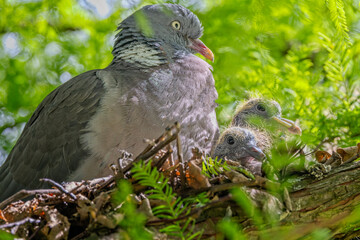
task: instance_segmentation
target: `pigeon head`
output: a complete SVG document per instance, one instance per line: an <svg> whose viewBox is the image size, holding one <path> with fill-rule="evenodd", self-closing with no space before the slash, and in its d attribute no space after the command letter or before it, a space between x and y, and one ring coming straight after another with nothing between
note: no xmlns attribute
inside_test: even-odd
<svg viewBox="0 0 360 240"><path fill-rule="evenodd" d="M223 132L220 137L214 149L213 157L217 157L225 159L226 158L231 160L240 162L251 159L262 160L265 158L265 154L257 146L257 142L254 135L250 130L238 127L230 127Z"/></svg>
<svg viewBox="0 0 360 240"><path fill-rule="evenodd" d="M202 36L203 28L197 16L185 7L175 4L157 4L155 5L148 5L137 11L120 23L118 28L119 32L116 36L113 53L115 61L123 61L151 67L170 62L177 58L180 58L189 54L199 53L209 60L213 60L214 56L210 49L198 39Z"/></svg>
<svg viewBox="0 0 360 240"><path fill-rule="evenodd" d="M271 129L279 129L286 128L290 133L297 134L301 135L301 129L292 121L288 119L281 117L281 108L279 104L275 101L260 98L256 98L248 101L241 105L239 105L233 118L231 124L233 126L247 127L264 128L268 130Z"/></svg>

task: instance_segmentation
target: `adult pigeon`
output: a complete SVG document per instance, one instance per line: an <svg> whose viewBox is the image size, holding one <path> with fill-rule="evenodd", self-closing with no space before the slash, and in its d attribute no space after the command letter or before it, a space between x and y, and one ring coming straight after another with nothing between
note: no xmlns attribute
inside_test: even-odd
<svg viewBox="0 0 360 240"><path fill-rule="evenodd" d="M217 95L210 65L193 54L198 53L213 61L213 53L198 39L202 36L203 28L197 16L184 7L174 4L158 4L143 7L120 23L113 48L113 60L106 69L88 71L75 77L57 88L42 101L26 125L19 139L0 170L0 201L22 189L30 189L44 187L38 178L48 178L58 181L67 181L87 179L103 176L111 173L108 166L117 159L119 150L123 149L136 155L145 147L144 138L153 139L160 135L167 126L177 121L182 125L181 137L185 159L190 157L191 149L195 147L205 152L209 152L213 141L218 132L218 127L215 112ZM146 19L146 24L139 24L139 17Z"/></svg>
<svg viewBox="0 0 360 240"><path fill-rule="evenodd" d="M214 152L213 157L218 157L223 159L227 159L240 162L241 165L252 173L256 175L262 175L262 160L264 160L265 156L261 149L257 147L257 142L255 136L253 132L247 129L238 127L229 127L222 133L217 142L214 148Z"/></svg>

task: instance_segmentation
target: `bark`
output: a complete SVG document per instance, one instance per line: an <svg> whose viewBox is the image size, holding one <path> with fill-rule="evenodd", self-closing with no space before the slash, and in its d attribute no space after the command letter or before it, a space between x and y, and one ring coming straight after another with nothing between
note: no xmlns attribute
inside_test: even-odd
<svg viewBox="0 0 360 240"><path fill-rule="evenodd" d="M360 162L356 162L342 165L334 169L321 180L317 180L313 177L307 174L298 177L296 181L289 190L289 193L292 209L281 215L281 220L276 225L278 226L267 227L260 233L258 228L252 224L240 207L231 200L227 200L217 207L210 209L204 213L204 221L210 219L217 221L223 218L226 213L226 210L230 205L234 215L238 215L234 219L241 224L244 230L251 239L263 239L262 235L266 239L298 239L307 235L321 228L326 228L330 230L334 239L356 239L360 234ZM267 197L260 193L256 197L264 199ZM255 203L263 200L258 201L255 197Z"/></svg>
<svg viewBox="0 0 360 240"><path fill-rule="evenodd" d="M308 176L303 176L303 179L294 184L290 192L290 196L294 210L282 221L286 224L292 223L297 225L304 224L308 224L328 227L335 232L335 237L349 239L360 235L357 230L360 226L360 211L355 209L360 204L360 161L355 163L345 164L338 167L332 171L324 178L320 180L315 180Z"/></svg>

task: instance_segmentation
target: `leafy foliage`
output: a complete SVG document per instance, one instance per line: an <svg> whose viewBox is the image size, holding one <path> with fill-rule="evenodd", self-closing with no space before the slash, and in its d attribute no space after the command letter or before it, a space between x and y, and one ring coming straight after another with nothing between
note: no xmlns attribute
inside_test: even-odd
<svg viewBox="0 0 360 240"><path fill-rule="evenodd" d="M205 161L202 162L202 174L210 178L213 176L216 176L232 169L244 174L246 176L251 179L255 179L254 175L252 173L241 167L233 166L229 166L226 161L217 157L214 159L210 157L207 157Z"/></svg>
<svg viewBox="0 0 360 240"><path fill-rule="evenodd" d="M134 173L133 176L141 185L149 187L151 188L145 192L148 196L149 199L156 199L161 200L165 203L152 209L153 214L159 218L176 219L181 215L189 214L190 208L188 208L189 204L192 204L196 202L201 203L205 203L206 199L205 195L199 195L195 198L182 199L181 197L177 197L175 193L173 193L171 186L168 184L169 180L164 177L156 168L152 169L151 162L144 164L142 163L136 164L132 171ZM183 222L178 221L161 229L161 231L170 235L178 237L182 239L193 239L201 237L202 231L200 231L193 233L195 225L195 220L190 217Z"/></svg>
<svg viewBox="0 0 360 240"><path fill-rule="evenodd" d="M210 157L208 157L205 159L207 160L202 162L202 174L203 174L208 177L211 177L211 175L219 175L219 173L223 173L225 171L230 170L230 168L227 164L226 162L221 159L217 159L219 158L217 157L214 159Z"/></svg>
<svg viewBox="0 0 360 240"><path fill-rule="evenodd" d="M225 238L231 240L245 240L247 239L245 235L244 235L239 227L240 226L229 219L225 219L220 222L219 221L218 227L219 231L223 234L223 238Z"/></svg>
<svg viewBox="0 0 360 240"><path fill-rule="evenodd" d="M131 186L127 181L121 180L118 184L118 190L113 197L114 202L121 206L118 210L121 214L120 220L118 224L125 231L120 231L121 236L125 239L153 239L149 232L145 231L144 226L146 221L146 217L141 213L137 212L135 204L131 196L132 191Z"/></svg>
<svg viewBox="0 0 360 240"><path fill-rule="evenodd" d="M11 240L15 239L15 237L9 233L5 232L1 230L0 231L0 239L5 240Z"/></svg>

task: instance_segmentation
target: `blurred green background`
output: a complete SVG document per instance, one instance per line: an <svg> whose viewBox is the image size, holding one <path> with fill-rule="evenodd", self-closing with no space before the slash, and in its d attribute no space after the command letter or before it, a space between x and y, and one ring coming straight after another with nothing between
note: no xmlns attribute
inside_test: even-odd
<svg viewBox="0 0 360 240"><path fill-rule="evenodd" d="M204 26L205 30L202 40L215 53L215 62L212 63L214 76L219 94L217 114L219 122L222 126L226 126L236 104L252 96L260 95L278 100L283 108L283 115L292 120L297 120L303 129L302 140L311 146L315 146L324 139L339 146L350 146L360 141L359 65L360 49L360 23L359 0L254 0L192 1L176 1L188 7L198 15ZM0 0L0 163L4 161L26 122L36 107L47 94L63 82L87 70L106 67L112 59L111 50L117 24L140 6L161 1L119 0L55 0Z"/></svg>

